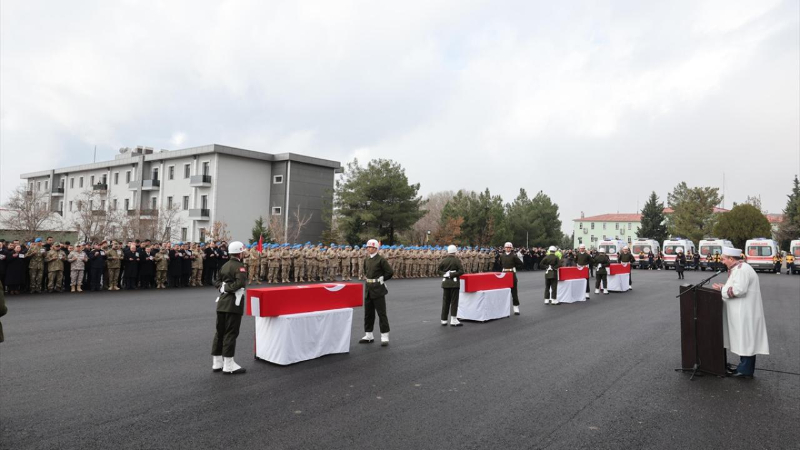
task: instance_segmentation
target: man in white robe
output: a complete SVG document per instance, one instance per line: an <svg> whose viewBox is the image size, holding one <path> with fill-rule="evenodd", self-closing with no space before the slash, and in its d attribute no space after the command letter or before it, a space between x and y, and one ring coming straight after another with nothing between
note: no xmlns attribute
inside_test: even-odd
<svg viewBox="0 0 800 450"><path fill-rule="evenodd" d="M712 286L721 292L723 303L723 327L724 345L733 353L739 355L741 360L733 377L750 378L754 375L756 354L769 355L769 348L758 275L748 264L741 261L741 249L724 248L721 262L728 268L728 281L724 284L716 283Z"/></svg>

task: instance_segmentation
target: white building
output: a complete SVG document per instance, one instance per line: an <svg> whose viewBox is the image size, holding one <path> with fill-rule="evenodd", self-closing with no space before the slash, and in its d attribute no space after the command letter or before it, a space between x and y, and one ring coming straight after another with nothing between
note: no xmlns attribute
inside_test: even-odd
<svg viewBox="0 0 800 450"><path fill-rule="evenodd" d="M291 229L299 207L300 216L310 217L297 240L301 242L318 240L325 226L322 215L332 198L334 174L342 170L339 162L289 153L276 155L214 144L186 149L154 152L148 147L123 148L114 160L22 174L29 190L47 191L51 210L62 215L65 223L70 223L78 207L77 202L86 191L98 191L98 203L88 206L100 216L111 210L123 210L130 215L140 214L144 218L157 214L159 209L178 207L183 224L178 235L182 241L205 241L207 232L215 221L224 222L233 239L244 240L250 238L255 219L262 215L266 223L273 217L281 217L285 229Z"/></svg>

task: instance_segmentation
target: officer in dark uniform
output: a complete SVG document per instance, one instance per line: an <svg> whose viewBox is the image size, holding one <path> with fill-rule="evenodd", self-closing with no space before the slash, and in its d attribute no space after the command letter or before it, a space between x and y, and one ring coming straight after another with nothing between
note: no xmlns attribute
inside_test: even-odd
<svg viewBox="0 0 800 450"><path fill-rule="evenodd" d="M576 265L580 267L586 267L586 287L585 298L588 299L590 298L589 291L589 281L592 264L592 257L590 253L586 251L586 248L584 244L579 244L579 250L576 256Z"/></svg>
<svg viewBox="0 0 800 450"><path fill-rule="evenodd" d="M676 264L675 268L678 275L678 279L684 279L684 269L686 265L686 258L683 252L683 248L677 248Z"/></svg>
<svg viewBox="0 0 800 450"><path fill-rule="evenodd" d="M450 325L456 327L463 325L457 320L457 316L460 284L459 277L464 274L464 270L459 258L455 256L457 249L455 245L450 245L447 249L448 255L438 264L438 274L443 277L442 283L443 295L443 299L441 315L441 325L446 326L448 323L448 311L450 314Z"/></svg>
<svg viewBox="0 0 800 450"><path fill-rule="evenodd" d="M513 251L513 247L510 241L504 244L504 251L499 255L500 267L503 272L513 272L513 286L511 291L512 295L514 315L520 315L518 292L517 288L518 284L518 280L516 274L517 270L523 268L523 263Z"/></svg>
<svg viewBox="0 0 800 450"><path fill-rule="evenodd" d="M549 246L548 253L540 262L540 266L545 272L545 286L544 303L556 305L560 303L557 299L557 289L558 275L559 259L556 253L557 250L555 246Z"/></svg>
<svg viewBox="0 0 800 450"><path fill-rule="evenodd" d="M388 346L390 328L386 310L386 295L388 291L384 283L394 275L394 270L388 262L382 255L378 254L379 244L377 240L372 239L367 242L368 257L364 261L364 272L366 279L364 307L365 323L365 335L358 343L374 343L373 331L376 311L379 318L379 326L381 333L381 346Z"/></svg>
<svg viewBox="0 0 800 450"><path fill-rule="evenodd" d="M634 256L630 251L628 246L624 246L622 250L622 254L619 255L618 261L621 263L626 263L631 266L630 283L630 289L633 290L632 284L633 284L632 280L633 266L636 260Z"/></svg>
<svg viewBox="0 0 800 450"><path fill-rule="evenodd" d="M610 265L610 259L606 254L604 249L601 247L598 252L597 256L593 259L593 264L596 268L596 272L595 293L599 295L600 291L601 281L603 288L603 294L608 294L607 286L608 286L607 270Z"/></svg>
<svg viewBox="0 0 800 450"><path fill-rule="evenodd" d="M219 270L215 285L219 290L220 296L216 299L217 304L216 331L212 345L212 371L217 372L221 371L225 374L243 374L247 370L239 366L234 360L235 348L246 300L245 289L247 281L247 270L241 259L244 246L240 241L233 241L230 246L228 252L232 257Z"/></svg>

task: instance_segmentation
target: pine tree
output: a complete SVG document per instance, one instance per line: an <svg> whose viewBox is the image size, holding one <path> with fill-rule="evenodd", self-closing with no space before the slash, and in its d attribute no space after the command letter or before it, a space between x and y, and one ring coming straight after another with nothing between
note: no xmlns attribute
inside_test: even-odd
<svg viewBox="0 0 800 450"><path fill-rule="evenodd" d="M255 224L252 230L252 236L249 240L250 243L257 243L262 235L263 237L263 242L271 242L271 236L268 228L265 224L263 217L259 215L259 218L255 220Z"/></svg>
<svg viewBox="0 0 800 450"><path fill-rule="evenodd" d="M780 225L777 235L781 248L788 250L789 244L792 239L800 239L800 182L797 175L794 176L792 192L788 196L787 204L783 212L783 220Z"/></svg>
<svg viewBox="0 0 800 450"><path fill-rule="evenodd" d="M667 227L665 221L665 217L663 212L664 206L663 202L659 202L658 196L653 191L642 209L641 224L637 231L637 235L641 238L653 239L659 242L663 242L667 237Z"/></svg>

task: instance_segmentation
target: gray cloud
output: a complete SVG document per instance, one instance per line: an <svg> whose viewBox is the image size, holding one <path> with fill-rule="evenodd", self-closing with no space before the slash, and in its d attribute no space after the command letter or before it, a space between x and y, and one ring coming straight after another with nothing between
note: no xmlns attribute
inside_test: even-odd
<svg viewBox="0 0 800 450"><path fill-rule="evenodd" d="M98 146L98 159L111 159L119 147L141 144L161 148L178 148L215 142L274 153L291 151L345 161L380 157L398 160L424 193L462 188L480 190L487 187L510 202L522 186L532 193L543 189L560 205L566 230L580 213L633 212L653 189L663 198L681 180L693 185L720 185L725 171L727 205L758 193L771 213L783 208L793 175L800 170L800 59L797 1L754 2L577 2L566 6L545 2L424 2L387 5L383 2L69 2L2 1L0 72L2 131L0 199L5 200L21 172L91 162L93 146Z"/></svg>

